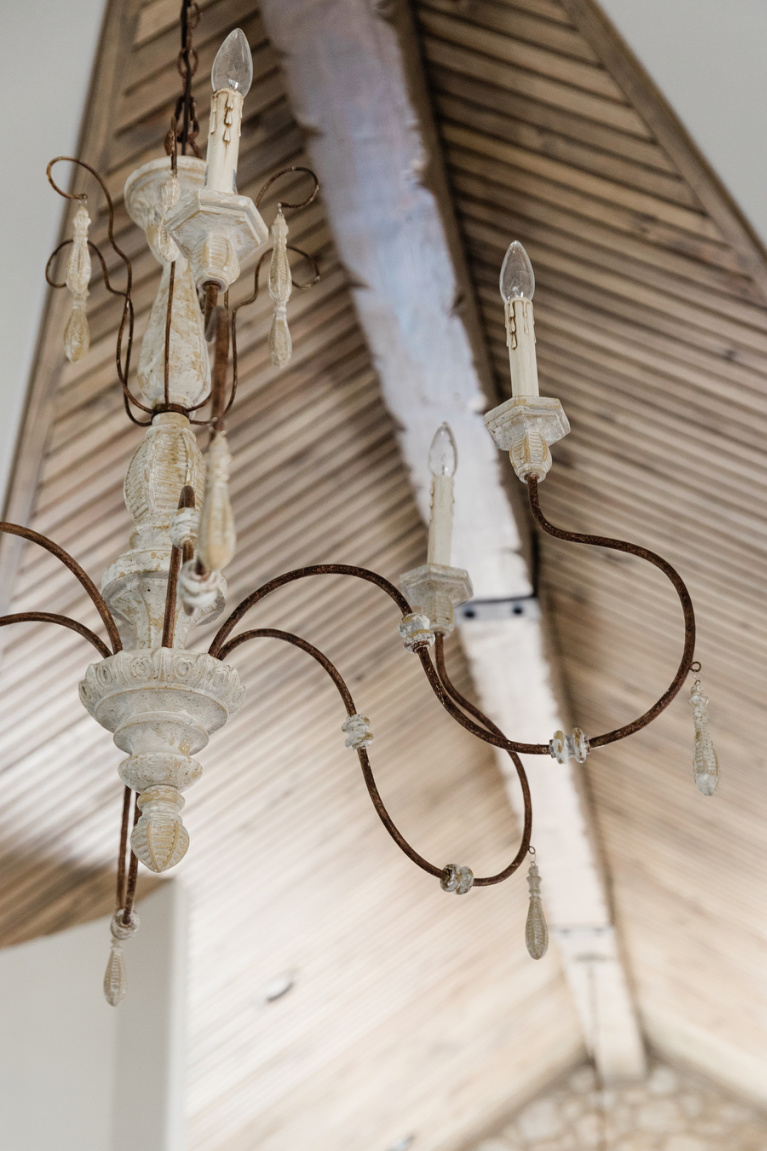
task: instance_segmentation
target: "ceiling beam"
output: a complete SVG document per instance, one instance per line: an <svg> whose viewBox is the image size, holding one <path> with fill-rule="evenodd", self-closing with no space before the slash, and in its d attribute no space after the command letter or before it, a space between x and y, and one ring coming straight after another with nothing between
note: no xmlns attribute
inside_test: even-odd
<svg viewBox="0 0 767 1151"><path fill-rule="evenodd" d="M280 52L294 112L307 133L335 240L353 283L359 316L378 370L384 397L399 426L401 447L424 518L428 512L428 447L438 424L446 418L454 429L461 459L456 484L453 562L470 570L478 599L500 600L533 594L526 556L529 528L521 529L507 489L510 471L483 427L482 413L495 403L471 287L462 254L417 51L417 38L404 5L360 0L262 0L261 10L268 35ZM601 858L592 828L580 771L547 762L529 763L535 813L534 840L543 877L546 910L584 1030L606 1081L641 1078L645 1070L643 1042L611 919ZM544 622L535 611L503 620L467 622L460 631L483 707L515 738L547 741L565 718L548 656ZM516 784L509 779L509 801L520 810ZM593 1044L595 1016L600 1020L598 1041Z"/></svg>

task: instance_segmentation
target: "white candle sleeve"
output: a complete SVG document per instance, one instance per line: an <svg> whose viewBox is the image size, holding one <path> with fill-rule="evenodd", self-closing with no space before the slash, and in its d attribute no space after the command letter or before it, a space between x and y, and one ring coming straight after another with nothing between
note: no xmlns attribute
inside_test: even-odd
<svg viewBox="0 0 767 1151"><path fill-rule="evenodd" d="M242 116L243 95L238 91L229 87L220 89L212 95L207 156L206 187L212 190L227 193L236 192L236 179Z"/></svg>
<svg viewBox="0 0 767 1151"><path fill-rule="evenodd" d="M432 478L431 497L431 514L429 528L427 562L436 565L449 566L451 559L451 545L453 514L453 476L437 475Z"/></svg>
<svg viewBox="0 0 767 1151"><path fill-rule="evenodd" d="M513 397L537 397L539 393L534 328L533 305L530 299L523 297L515 297L505 302L505 312L512 390Z"/></svg>

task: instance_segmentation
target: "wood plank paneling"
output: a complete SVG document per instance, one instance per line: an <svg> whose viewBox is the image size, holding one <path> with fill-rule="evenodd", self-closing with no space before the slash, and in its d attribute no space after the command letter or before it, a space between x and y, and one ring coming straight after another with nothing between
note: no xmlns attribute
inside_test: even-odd
<svg viewBox="0 0 767 1151"><path fill-rule="evenodd" d="M455 203L500 395L507 395L510 381L497 274L508 242L518 237L528 249L536 272L536 332L542 394L559 396L571 420L572 434L554 449L555 464L541 491L543 509L561 526L635 540L668 556L689 583L700 616L698 649L724 776L715 799L698 796L691 779L692 722L684 695L650 728L624 743L593 753L586 770L613 879L617 913L642 1010L658 1040L694 1061L696 1029L707 1032L706 1059L734 1078L729 1052L738 1050L748 1073L737 1085L767 1097L767 1018L753 1007L767 996L766 869L761 830L767 814L761 754L767 645L764 575L767 546L767 475L763 447L767 433L767 323L764 254L670 113L588 0L562 0L560 20L531 73L529 10L512 3L421 0L415 6ZM549 606L574 715L589 733L607 730L645 709L673 674L681 641L679 611L665 581L638 563L542 539L541 592ZM584 94L583 68L604 73ZM573 26L584 39L583 54L573 48Z"/></svg>
<svg viewBox="0 0 767 1151"><path fill-rule="evenodd" d="M525 881L454 900L401 856L378 823L343 737L337 695L303 654L270 642L235 653L250 695L242 714L200 755L206 774L187 798L186 821L193 841L180 873L192 896L189 1045L189 1149L203 1151L385 1148L414 1132L419 1151L457 1151L493 1114L501 1114L579 1053L579 1027L554 954L536 965L524 949ZM321 204L291 221L291 238L320 256L323 282L312 292L294 294L289 310L295 353L289 369L279 374L268 361L269 295L239 318L240 393L230 426L238 553L228 572L231 604L264 579L297 565L334 560L370 566L393 578L422 560L426 543L396 441ZM0 677L1 836L0 943L8 944L108 910L122 791L115 770L121 754L79 706L75 687L91 657L79 637L30 625L10 637ZM252 616L303 633L338 662L377 733L373 757L391 814L425 854L465 860L482 872L508 859L518 840L494 758L444 716L396 634L397 614L377 590L328 579L290 588ZM122 477L142 434L125 420L112 366L117 310L96 275L89 300L92 353L78 364L64 366L53 393L32 523L71 549L96 578L126 546L130 527L122 499ZM159 273L124 210L121 187L132 168L159 154L178 86L175 60L177 0L153 0L140 9L104 167L115 200L117 238L134 260L138 335L144 329ZM241 0L201 3L196 85L204 145L211 60L221 38L238 21L250 36L255 74L242 139L239 185L251 196L279 166L306 163L302 137L286 101L276 55L265 41L256 7ZM68 572L39 550L24 548L11 611L41 604L99 624ZM557 44L600 90L583 96L619 110L589 53L554 4L526 13L524 59L537 68L548 53L540 41L542 22L557 28ZM290 971L296 988L273 1004L262 995L270 979ZM449 652L460 684L469 689L459 650ZM62 362L52 335L43 345L52 361ZM104 242L104 215L93 226L94 239ZM234 302L251 290L247 268ZM276 189L263 206L267 220L275 211Z"/></svg>

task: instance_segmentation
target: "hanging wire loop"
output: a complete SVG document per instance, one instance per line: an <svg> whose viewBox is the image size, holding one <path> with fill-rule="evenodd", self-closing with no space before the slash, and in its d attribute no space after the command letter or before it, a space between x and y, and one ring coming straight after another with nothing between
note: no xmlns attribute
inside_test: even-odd
<svg viewBox="0 0 767 1151"><path fill-rule="evenodd" d="M286 201L278 201L279 207L290 210L299 210L307 207L314 202L319 193L320 185L318 178L312 169L304 166L294 165L281 170L270 177L259 190L255 202L258 209L266 193L275 183L287 175L294 172L307 174L311 179L313 183L312 191L301 201L294 203Z"/></svg>
<svg viewBox="0 0 767 1151"><path fill-rule="evenodd" d="M70 193L63 190L53 178L53 167L60 162L69 162L87 171L97 182L105 198L108 212L108 240L113 250L123 263L126 274L126 286L123 292L112 285L104 258L98 246L88 240L89 248L96 255L102 270L105 287L110 294L123 299L123 308L117 336L115 355L117 376L122 389L125 409L132 422L141 426L145 423L135 418L131 410L131 403L151 415L151 410L141 403L130 391L128 383L134 335L134 307L131 294L133 277L131 261L114 239L114 205L107 187L98 172L85 162L73 157L59 156L50 161L46 170L48 181L55 191L65 199L83 202L87 201L87 193ZM66 285L53 280L52 269L54 258L66 247L71 244L72 240L66 240L55 249L48 261L45 272L47 282L54 288L59 289Z"/></svg>

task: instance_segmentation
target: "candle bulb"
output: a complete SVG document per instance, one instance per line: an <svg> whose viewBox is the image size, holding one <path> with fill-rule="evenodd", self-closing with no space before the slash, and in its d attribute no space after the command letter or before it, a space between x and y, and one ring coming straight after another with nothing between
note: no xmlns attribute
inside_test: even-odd
<svg viewBox="0 0 767 1151"><path fill-rule="evenodd" d="M532 298L534 293L535 281L532 265L522 243L513 240L508 249L502 265L500 277L500 292L504 301L507 341L509 352L512 392L513 397L535 397L539 395L536 357Z"/></svg>
<svg viewBox="0 0 767 1151"><path fill-rule="evenodd" d="M429 455L429 466L432 474L431 495L431 511L428 541L427 563L450 567L453 512L453 488L455 471L457 466L457 451L452 431L447 423L443 423L438 429L431 444Z"/></svg>
<svg viewBox="0 0 767 1151"><path fill-rule="evenodd" d="M214 93L211 104L207 157L206 188L227 193L236 192L236 178L243 102L252 82L252 59L247 39L241 29L237 28L226 37L216 56L210 76Z"/></svg>

